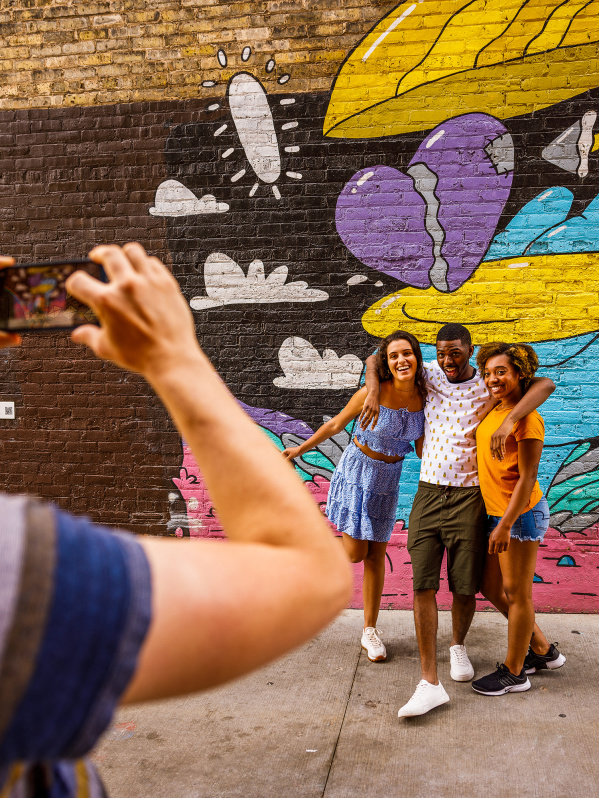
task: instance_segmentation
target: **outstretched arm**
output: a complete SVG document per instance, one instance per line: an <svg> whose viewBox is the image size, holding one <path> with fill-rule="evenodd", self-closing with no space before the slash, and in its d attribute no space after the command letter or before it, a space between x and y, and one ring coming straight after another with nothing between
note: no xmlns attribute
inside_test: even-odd
<svg viewBox="0 0 599 798"><path fill-rule="evenodd" d="M299 446L295 447L290 447L284 450L283 454L286 459L292 460L315 447L320 443L332 437L345 428L347 424L359 414L363 406L366 393L366 388L363 387L356 392L341 412L324 424L309 438Z"/></svg>
<svg viewBox="0 0 599 798"><path fill-rule="evenodd" d="M521 399L508 414L491 438L490 446L493 457L499 460L503 460L505 453L505 441L512 431L515 424L527 415L542 405L556 389L555 383L550 378L533 378L528 389Z"/></svg>
<svg viewBox="0 0 599 798"><path fill-rule="evenodd" d="M366 359L366 367L365 384L367 393L359 420L359 423L362 429L367 429L370 423L373 430L378 421L380 406L379 393L380 395L380 382L376 362L377 358L374 353Z"/></svg>
<svg viewBox="0 0 599 798"><path fill-rule="evenodd" d="M96 248L89 256L103 264L110 280L106 285L79 271L68 279L68 291L93 308L102 327L84 326L73 331L73 340L88 345L98 356L143 375L159 395L196 458L230 542L186 541L146 538L142 541L151 569L153 589L153 618L136 671L124 697L126 702L165 697L213 686L260 666L313 636L344 607L351 593L351 576L347 561L308 492L264 434L239 407L198 346L191 313L175 279L157 259L148 257L139 244L128 244L123 249L113 246Z"/></svg>

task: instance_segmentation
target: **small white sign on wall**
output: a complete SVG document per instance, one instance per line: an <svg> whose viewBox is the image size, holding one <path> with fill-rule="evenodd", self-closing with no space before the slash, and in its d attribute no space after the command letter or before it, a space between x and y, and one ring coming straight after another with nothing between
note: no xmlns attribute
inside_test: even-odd
<svg viewBox="0 0 599 798"><path fill-rule="evenodd" d="M0 419L15 419L15 406L14 402L0 402Z"/></svg>

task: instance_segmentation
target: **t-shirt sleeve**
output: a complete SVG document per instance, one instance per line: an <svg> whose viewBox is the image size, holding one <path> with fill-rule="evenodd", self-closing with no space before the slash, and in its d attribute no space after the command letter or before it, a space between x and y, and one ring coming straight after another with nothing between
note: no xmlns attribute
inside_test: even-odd
<svg viewBox="0 0 599 798"><path fill-rule="evenodd" d="M536 411L526 416L517 423L513 434L517 442L525 439L535 439L543 441L545 432L544 422L541 416Z"/></svg>
<svg viewBox="0 0 599 798"><path fill-rule="evenodd" d="M76 759L89 751L110 723L117 704L134 672L140 650L151 619L151 585L149 564L142 548L132 535L115 532L25 497L0 496L0 770L17 761Z"/></svg>

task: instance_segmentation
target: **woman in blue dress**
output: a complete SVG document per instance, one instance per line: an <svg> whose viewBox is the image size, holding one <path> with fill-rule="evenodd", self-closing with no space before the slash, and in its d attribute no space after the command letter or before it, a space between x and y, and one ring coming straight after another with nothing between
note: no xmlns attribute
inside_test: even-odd
<svg viewBox="0 0 599 798"><path fill-rule="evenodd" d="M395 523L400 479L404 456L413 449L411 442L416 440L416 451L420 457L424 427L424 405L426 392L420 347L415 337L409 333L399 330L386 337L379 346L377 360L380 382L380 414L375 428L357 428L351 442L345 450L331 480L326 509L327 516L342 534L343 544L352 563L364 562L363 592L364 628L361 643L371 661L386 660L386 650L376 626L384 583L386 549ZM339 414L324 424L300 446L285 449L284 456L293 460L341 431L361 413L368 392L365 386L358 390Z"/></svg>

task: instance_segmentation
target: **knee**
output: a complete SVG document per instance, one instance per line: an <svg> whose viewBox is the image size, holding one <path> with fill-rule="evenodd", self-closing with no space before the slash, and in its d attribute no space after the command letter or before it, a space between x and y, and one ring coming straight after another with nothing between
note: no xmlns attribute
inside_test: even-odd
<svg viewBox="0 0 599 798"><path fill-rule="evenodd" d="M474 601L475 603L475 595L453 593L452 595L453 603L457 605L465 608L471 606Z"/></svg>
<svg viewBox="0 0 599 798"><path fill-rule="evenodd" d="M352 564L357 564L361 562L365 559L364 554L359 551L351 550L348 554L349 559Z"/></svg>
<svg viewBox="0 0 599 798"><path fill-rule="evenodd" d="M528 602L532 602L532 584L531 587L519 585L506 585L504 588L506 597L509 605L514 606L525 604Z"/></svg>
<svg viewBox="0 0 599 798"><path fill-rule="evenodd" d="M418 602L435 601L436 599L436 590L432 589L421 589L417 590L414 590L414 600Z"/></svg>
<svg viewBox="0 0 599 798"><path fill-rule="evenodd" d="M374 567L379 567L384 566L385 560L385 552L377 552L369 551L364 558L364 562Z"/></svg>

